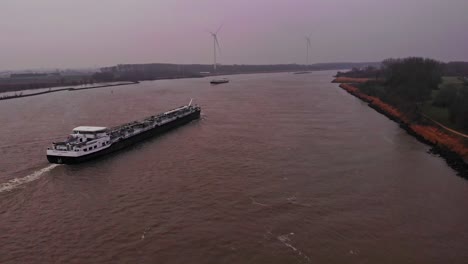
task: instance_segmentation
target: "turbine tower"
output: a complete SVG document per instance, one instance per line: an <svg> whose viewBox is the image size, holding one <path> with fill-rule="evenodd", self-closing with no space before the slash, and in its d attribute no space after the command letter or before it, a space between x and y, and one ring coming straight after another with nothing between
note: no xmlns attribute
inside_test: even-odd
<svg viewBox="0 0 468 264"><path fill-rule="evenodd" d="M309 65L309 47L311 50L311 41L310 36L307 36L305 37L306 41L306 51L307 49L306 65Z"/></svg>
<svg viewBox="0 0 468 264"><path fill-rule="evenodd" d="M217 49L220 50L220 46L218 41L217 34L220 30L222 26L222 25L214 32L209 32L213 38L213 45L214 51L213 55L214 60L213 67L214 72L216 72L217 64L216 55L217 57Z"/></svg>

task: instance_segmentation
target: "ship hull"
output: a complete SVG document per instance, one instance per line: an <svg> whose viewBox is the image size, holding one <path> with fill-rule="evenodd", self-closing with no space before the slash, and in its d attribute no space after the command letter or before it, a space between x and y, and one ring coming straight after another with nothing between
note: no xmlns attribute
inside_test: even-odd
<svg viewBox="0 0 468 264"><path fill-rule="evenodd" d="M211 83L209 84L222 84L230 82L227 80L214 80L209 82Z"/></svg>
<svg viewBox="0 0 468 264"><path fill-rule="evenodd" d="M109 147L100 151L96 152L90 154L77 157L69 157L63 156L47 155L47 159L50 163L65 164L75 164L95 159L117 151L135 144L146 139L160 135L168 131L181 126L187 123L200 117L200 111L196 111L184 117L177 118L177 119L139 134L119 141L114 143Z"/></svg>

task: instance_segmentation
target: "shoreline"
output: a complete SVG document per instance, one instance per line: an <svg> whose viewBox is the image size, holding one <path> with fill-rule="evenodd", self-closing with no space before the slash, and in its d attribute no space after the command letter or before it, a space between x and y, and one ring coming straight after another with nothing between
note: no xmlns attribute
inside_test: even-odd
<svg viewBox="0 0 468 264"><path fill-rule="evenodd" d="M0 97L0 101L3 100L8 100L35 96L52 93L66 91L76 91L101 88L108 87L120 86L136 84L140 83L138 82L124 82L126 83L109 84L105 85L101 85L89 87L79 88L70 88L72 87L45 91L36 93L15 95L10 96Z"/></svg>
<svg viewBox="0 0 468 264"><path fill-rule="evenodd" d="M224 73L212 74L200 76L182 76L164 77L148 79L141 80L135 81L127 81L120 83L115 84L99 85L90 87L78 88L74 88L70 87L66 88L62 88L33 93L27 94L21 94L25 90L8 91L4 93L11 92L19 92L20 94L18 95L4 96L2 97L0 92L0 101L4 100L8 100L35 96L52 93L64 91L78 91L83 90L100 88L116 86L121 86L126 85L137 84L143 81L149 81L168 80L185 79L200 78L204 78L220 76L229 75L251 74L266 73L275 73L290 72L288 71L271 71L263 72L259 72L237 73ZM44 87L39 89L52 89L55 87Z"/></svg>
<svg viewBox="0 0 468 264"><path fill-rule="evenodd" d="M382 101L378 98L365 94L351 84L347 83L342 83L338 86L353 96L354 96L367 103L369 107L382 114L391 120L399 124L400 128L404 129L409 134L416 138L417 140L430 146L431 148L429 152L443 158L449 166L456 171L459 176L468 179L468 143L465 139L455 135L450 135L432 124L422 124L412 121L396 108Z"/></svg>
<svg viewBox="0 0 468 264"><path fill-rule="evenodd" d="M64 91L77 91L91 89L102 88L107 87L128 85L137 84L143 81L171 80L181 79L210 78L208 77L224 76L237 75L250 74L287 73L295 73L292 71L286 71L280 70L278 71L269 71L247 72L221 73L204 75L202 76L182 76L166 77L147 79L136 81L114 84L103 85L91 86L93 87L75 88L70 87L68 88L62 88L58 89L39 92L35 93L25 94L6 96L2 97L0 94L0 101L20 98L27 97L35 96L52 93ZM322 71L328 71L326 70L312 70L309 72ZM53 87L38 88L41 89L48 89L46 88L52 89ZM24 90L17 90L15 92L21 92Z"/></svg>

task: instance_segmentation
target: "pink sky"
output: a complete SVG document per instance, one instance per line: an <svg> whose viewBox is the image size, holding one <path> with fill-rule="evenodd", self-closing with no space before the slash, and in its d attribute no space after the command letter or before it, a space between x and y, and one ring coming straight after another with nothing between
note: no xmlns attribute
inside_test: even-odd
<svg viewBox="0 0 468 264"><path fill-rule="evenodd" d="M176 63L212 63L212 40L207 31L214 30L223 23L219 36L221 46L220 63L229 64L254 64L305 63L305 35L311 35L312 45L310 62L367 61L379 61L387 57L426 56L445 61L460 60L468 61L468 0L253 0L192 0L0 0L0 33L2 37L0 44L0 70L32 68L51 68L104 66L125 63L169 62Z"/></svg>

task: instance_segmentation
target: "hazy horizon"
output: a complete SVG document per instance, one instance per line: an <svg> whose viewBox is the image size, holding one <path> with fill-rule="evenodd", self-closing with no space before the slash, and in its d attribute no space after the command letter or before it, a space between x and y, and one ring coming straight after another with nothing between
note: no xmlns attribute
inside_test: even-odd
<svg viewBox="0 0 468 264"><path fill-rule="evenodd" d="M468 35L464 31L468 22L468 1L458 0L439 1L435 0L399 0L391 1L359 0L322 0L312 1L302 0L284 1L262 0L253 1L241 0L235 2L208 0L203 1L165 0L158 1L138 0L65 1L60 0L24 1L3 0L0 4L0 15L3 21L0 25L0 32L4 37L0 47L0 70L14 70L38 68L81 68L106 66L129 63L160 63L205 64L212 63L212 39L208 32L224 25L219 33L221 52L218 62L224 64L282 64L289 63L306 64L306 43L304 37L310 34L312 42L310 63L379 61L389 57L424 56L444 61L468 61Z"/></svg>

